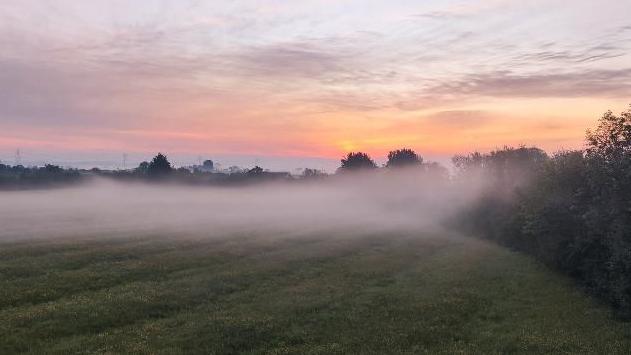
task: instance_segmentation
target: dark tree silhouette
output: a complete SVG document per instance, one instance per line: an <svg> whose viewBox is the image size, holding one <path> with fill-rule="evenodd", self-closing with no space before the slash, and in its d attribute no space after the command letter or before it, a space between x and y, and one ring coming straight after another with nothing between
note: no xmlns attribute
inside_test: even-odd
<svg viewBox="0 0 631 355"><path fill-rule="evenodd" d="M322 171L317 169L305 168L302 173L302 177L305 178L315 178L322 177L326 176L326 173Z"/></svg>
<svg viewBox="0 0 631 355"><path fill-rule="evenodd" d="M203 168L206 170L213 170L214 166L214 162L211 160L205 160L203 163Z"/></svg>
<svg viewBox="0 0 631 355"><path fill-rule="evenodd" d="M78 182L87 177L86 175L82 175L77 169L65 169L57 165L47 164L42 167L32 166L34 167L25 167L21 165L12 166L0 164L0 189L25 188L34 187L49 186L67 184Z"/></svg>
<svg viewBox="0 0 631 355"><path fill-rule="evenodd" d="M452 158L452 162L457 171L463 174L469 174L473 171L479 170L483 168L486 156L478 152L476 152L466 155L456 155Z"/></svg>
<svg viewBox="0 0 631 355"><path fill-rule="evenodd" d="M263 175L263 171L264 172L262 168L258 166L255 166L255 167L247 171L247 175L250 176L259 176Z"/></svg>
<svg viewBox="0 0 631 355"><path fill-rule="evenodd" d="M353 171L360 170L373 169L377 167L376 163L366 153L360 152L350 152L345 158L341 159L341 165L340 169L343 171Z"/></svg>
<svg viewBox="0 0 631 355"><path fill-rule="evenodd" d="M176 170L176 173L181 176L187 176L191 175L191 171L188 169L184 167L181 167Z"/></svg>
<svg viewBox="0 0 631 355"><path fill-rule="evenodd" d="M403 148L388 152L388 160L386 166L390 168L409 167L415 166L419 166L424 160L412 150L407 148Z"/></svg>
<svg viewBox="0 0 631 355"><path fill-rule="evenodd" d="M139 164L139 165L135 170L136 173L142 175L146 175L148 172L149 162L145 161L144 161Z"/></svg>
<svg viewBox="0 0 631 355"><path fill-rule="evenodd" d="M158 153L148 165L147 174L152 177L160 177L165 176L172 172L172 168L170 163L165 155Z"/></svg>
<svg viewBox="0 0 631 355"><path fill-rule="evenodd" d="M49 164L45 164L45 165L44 169L46 173L53 174L63 173L63 169L60 167L56 165Z"/></svg>
<svg viewBox="0 0 631 355"><path fill-rule="evenodd" d="M610 111L606 112L599 121L599 124L595 130L587 130L586 139L588 144L587 153L593 156L597 155L608 161L619 159L626 154L631 153L631 105L628 110L617 116Z"/></svg>

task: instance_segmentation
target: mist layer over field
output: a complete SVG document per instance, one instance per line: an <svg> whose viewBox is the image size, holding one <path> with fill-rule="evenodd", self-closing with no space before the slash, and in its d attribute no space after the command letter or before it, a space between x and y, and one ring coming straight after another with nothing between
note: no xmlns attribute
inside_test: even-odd
<svg viewBox="0 0 631 355"><path fill-rule="evenodd" d="M474 188L462 189L447 188L447 181L412 172L395 173L388 172L380 174L344 176L313 182L262 184L236 187L205 187L162 184L120 183L104 180L98 180L88 184L70 188L43 190L0 192L0 226L0 237L4 240L61 236L82 236L95 234L176 233L211 237L236 233L269 232L297 235L319 232L353 231L357 232L410 231L433 228L476 193Z"/></svg>
<svg viewBox="0 0 631 355"><path fill-rule="evenodd" d="M629 325L613 319L608 309L591 301L568 280L526 256L490 243L444 230L454 216L470 214L489 193L503 202L503 185L471 175L449 179L434 177L423 170L399 171L383 169L362 175L342 174L321 179L222 187L159 183L123 183L105 179L69 188L0 192L0 353L138 353L142 354L219 353L254 353L629 353Z"/></svg>

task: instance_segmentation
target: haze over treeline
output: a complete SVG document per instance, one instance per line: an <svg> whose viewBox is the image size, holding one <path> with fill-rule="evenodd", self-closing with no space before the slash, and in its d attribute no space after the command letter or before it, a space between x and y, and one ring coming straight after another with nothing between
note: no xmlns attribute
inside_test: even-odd
<svg viewBox="0 0 631 355"><path fill-rule="evenodd" d="M482 237L532 255L548 265L573 277L586 289L612 304L621 316L631 316L631 257L631 214L631 109L617 115L607 111L586 135L586 150L563 151L550 155L535 147L502 148L488 153L473 153L453 157L455 172L451 175L437 164L424 162L421 156L409 149L394 150L388 156L388 163L381 168L364 152L352 152L343 158L338 172L332 176L310 168L299 178L268 172L259 167L224 175L172 168L166 156L162 154L130 171L90 172L90 180L82 185L65 184L63 188L0 192L2 199L0 210L1 239L97 236L107 234L131 236L141 233L169 233L180 236L211 237L232 235L263 234L275 237L321 234L333 238L360 233L408 234L440 229ZM4 182L14 179L39 182L53 181L64 182L84 181L85 172L69 171L52 166L30 169L2 165L0 171Z"/></svg>

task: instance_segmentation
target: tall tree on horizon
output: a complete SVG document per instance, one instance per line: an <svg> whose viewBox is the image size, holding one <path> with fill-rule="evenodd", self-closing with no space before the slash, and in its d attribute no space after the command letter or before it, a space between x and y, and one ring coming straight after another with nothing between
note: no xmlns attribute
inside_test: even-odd
<svg viewBox="0 0 631 355"><path fill-rule="evenodd" d="M420 166L424 159L411 149L406 148L390 151L388 154L388 160L386 164L387 168L398 168L405 167Z"/></svg>
<svg viewBox="0 0 631 355"><path fill-rule="evenodd" d="M167 156L159 152L152 160L148 165L147 174L152 177L160 177L165 176L172 172L173 169L170 162L168 160Z"/></svg>
<svg viewBox="0 0 631 355"><path fill-rule="evenodd" d="M341 171L352 171L373 169L378 168L376 164L368 154L361 152L349 152L346 157L341 159Z"/></svg>

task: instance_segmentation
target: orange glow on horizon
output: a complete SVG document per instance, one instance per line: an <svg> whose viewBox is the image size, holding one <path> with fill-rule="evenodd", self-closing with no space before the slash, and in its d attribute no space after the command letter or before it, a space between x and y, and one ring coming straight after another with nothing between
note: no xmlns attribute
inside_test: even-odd
<svg viewBox="0 0 631 355"><path fill-rule="evenodd" d="M490 102L457 110L444 110L433 112L405 112L390 110L368 112L339 112L319 114L301 113L300 109L287 107L280 112L294 111L298 115L282 126L277 124L275 110L263 106L258 112L259 122L248 128L237 122L226 122L225 126L216 120L197 119L193 130L188 130L185 123L179 131L166 124L162 130L158 126L145 129L67 129L62 132L49 128L23 130L17 125L0 138L0 149L13 151L18 147L36 150L59 151L74 150L97 151L107 149L115 151L165 152L199 154L242 154L299 157L319 157L337 159L351 151L364 151L376 157L384 157L389 150L405 147L411 148L422 154L441 156L491 150L505 145L514 146L521 145L538 146L550 152L562 149L578 149L582 147L585 130L596 124L598 118L609 108L624 108L623 104L605 100L505 100Z"/></svg>

